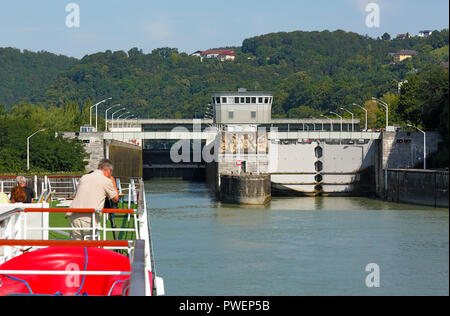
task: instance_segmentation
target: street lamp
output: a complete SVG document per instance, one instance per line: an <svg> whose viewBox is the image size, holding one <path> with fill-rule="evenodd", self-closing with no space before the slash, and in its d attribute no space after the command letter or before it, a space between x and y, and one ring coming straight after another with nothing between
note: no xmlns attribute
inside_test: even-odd
<svg viewBox="0 0 450 316"><path fill-rule="evenodd" d="M424 134L424 151L423 155L424 163L424 170L426 170L426 132L422 130L417 127L410 124L407 124L407 126L412 127L416 129Z"/></svg>
<svg viewBox="0 0 450 316"><path fill-rule="evenodd" d="M130 114L132 113L128 112L130 111L126 112L122 114L117 117L117 121L119 121L120 118L125 115ZM119 128L120 126L120 122L117 123L117 127Z"/></svg>
<svg viewBox="0 0 450 316"><path fill-rule="evenodd" d="M137 120L137 117L134 115L133 115L128 118L129 122L128 121L127 127L132 127L132 124L134 120Z"/></svg>
<svg viewBox="0 0 450 316"><path fill-rule="evenodd" d="M343 129L343 117L340 115L334 112L330 112L328 113L333 114L339 117L340 117L341 121L340 126L341 133Z"/></svg>
<svg viewBox="0 0 450 316"><path fill-rule="evenodd" d="M123 119L123 122L122 127L125 127L126 123L126 119L127 121L130 117L131 118L135 116L132 114L128 116Z"/></svg>
<svg viewBox="0 0 450 316"><path fill-rule="evenodd" d="M374 97L372 97L372 100L376 101L379 104L383 105L385 107L386 111L386 131L387 131L389 124L389 105L383 101L380 100Z"/></svg>
<svg viewBox="0 0 450 316"><path fill-rule="evenodd" d="M31 169L30 168L29 153L29 148L30 138L37 134L38 133L43 132L47 129L42 129L40 130L39 130L34 133L28 137L27 138L27 170Z"/></svg>
<svg viewBox="0 0 450 316"><path fill-rule="evenodd" d="M340 126L340 142L342 142L342 138L343 122L343 117L340 115L334 112L330 112L330 113L335 115L339 117L340 117L341 121Z"/></svg>
<svg viewBox="0 0 450 316"><path fill-rule="evenodd" d="M98 118L97 116L98 112L98 105L112 99L112 97L111 97L109 98L108 98L97 103L90 107L90 126L92 126L92 108L95 107L96 111L96 127L95 131L97 132L97 128Z"/></svg>
<svg viewBox="0 0 450 316"><path fill-rule="evenodd" d="M120 104L115 104L117 105L114 105L108 108L105 112L105 131L107 131L108 127L108 119L107 115L109 110L118 106L120 106Z"/></svg>
<svg viewBox="0 0 450 316"><path fill-rule="evenodd" d="M122 108L112 114L112 128L114 128L114 115L124 110L126 110L125 106L124 108Z"/></svg>
<svg viewBox="0 0 450 316"><path fill-rule="evenodd" d="M355 103L353 103L354 106L358 106L359 107L365 111L365 131L369 130L368 129L368 123L367 121L368 117L368 113L367 109L366 109L363 107Z"/></svg>
<svg viewBox="0 0 450 316"><path fill-rule="evenodd" d="M329 121L330 119L330 134L333 129L333 120L330 118L322 114L319 116L327 118Z"/></svg>
<svg viewBox="0 0 450 316"><path fill-rule="evenodd" d="M352 118L352 132L354 132L354 114L351 112L343 108L339 108L342 110L347 112L351 114Z"/></svg>

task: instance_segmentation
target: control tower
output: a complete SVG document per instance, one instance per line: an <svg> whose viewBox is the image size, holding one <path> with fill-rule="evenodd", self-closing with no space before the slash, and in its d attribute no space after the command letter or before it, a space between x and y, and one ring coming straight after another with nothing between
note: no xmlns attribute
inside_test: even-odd
<svg viewBox="0 0 450 316"><path fill-rule="evenodd" d="M236 91L214 92L211 93L211 102L214 112L214 123L226 125L239 124L250 124L252 125L267 124L271 123L271 111L273 99L273 93L269 92L255 91L249 91L241 88Z"/></svg>

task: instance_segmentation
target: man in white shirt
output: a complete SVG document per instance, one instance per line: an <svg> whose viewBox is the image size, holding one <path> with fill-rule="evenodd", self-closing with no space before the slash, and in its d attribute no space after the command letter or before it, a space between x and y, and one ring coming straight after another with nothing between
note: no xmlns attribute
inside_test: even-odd
<svg viewBox="0 0 450 316"><path fill-rule="evenodd" d="M100 210L104 208L104 204L107 197L116 203L119 199L119 193L117 188L115 179L112 177L113 163L107 159L102 159L99 164L97 170L89 174L84 176L80 179L75 197L70 207L71 208L81 209L85 208ZM66 217L70 215L70 226L73 228L92 228L92 214L86 213L67 213ZM87 235L92 235L91 231L87 230L72 230L70 236L71 239L76 240L84 240ZM96 224L99 222L100 218L99 214L96 214Z"/></svg>

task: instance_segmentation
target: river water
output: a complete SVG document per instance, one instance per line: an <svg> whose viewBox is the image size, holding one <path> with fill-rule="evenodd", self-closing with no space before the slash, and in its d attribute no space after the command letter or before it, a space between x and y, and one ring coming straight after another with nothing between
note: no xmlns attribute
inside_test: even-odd
<svg viewBox="0 0 450 316"><path fill-rule="evenodd" d="M146 188L156 263L157 274L164 278L166 295L173 296L256 296L339 295L449 295L449 210L390 203L364 198L335 197L305 198L274 198L268 207L242 207L218 203L206 184L177 180L164 179L147 181ZM379 287L367 287L366 279L374 281L375 270L366 271L366 266L374 262L379 268Z"/></svg>

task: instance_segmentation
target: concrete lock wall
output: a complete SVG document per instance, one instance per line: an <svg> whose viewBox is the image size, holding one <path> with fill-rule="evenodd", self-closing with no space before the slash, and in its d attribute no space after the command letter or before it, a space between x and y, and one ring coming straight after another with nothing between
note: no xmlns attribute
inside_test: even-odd
<svg viewBox="0 0 450 316"><path fill-rule="evenodd" d="M246 174L244 175L220 175L220 182L219 199L223 202L250 205L264 205L271 201L271 188L270 175L252 175Z"/></svg>
<svg viewBox="0 0 450 316"><path fill-rule="evenodd" d="M268 169L272 179L272 189L280 194L331 195L373 195L376 191L376 161L378 150L378 141L374 140L358 141L344 141L334 140L326 141L318 140L311 142L272 142L269 146L269 165Z"/></svg>
<svg viewBox="0 0 450 316"><path fill-rule="evenodd" d="M142 147L134 145L115 141L110 142L112 143L106 144L108 151L107 157L114 163L114 176L119 177L139 177L139 178L143 176L143 166Z"/></svg>
<svg viewBox="0 0 450 316"><path fill-rule="evenodd" d="M89 155L89 156L86 160L88 163L85 170L89 171L96 170L99 162L105 157L104 142L103 137L104 133L102 132L82 133L76 132L64 132L62 137L68 138L72 138L70 139L76 138L83 143L83 147Z"/></svg>
<svg viewBox="0 0 450 316"><path fill-rule="evenodd" d="M437 207L449 208L449 192L448 188L449 178L449 171L442 171L402 169L388 169L387 186L387 192L386 199L389 201L403 203L409 203Z"/></svg>
<svg viewBox="0 0 450 316"><path fill-rule="evenodd" d="M380 148L377 155L376 168L377 196L383 199L391 199L396 193L389 192L393 187L388 184L392 182L391 173L385 170L392 169L413 170L412 168L418 163L423 163L424 143L424 135L419 132L384 132ZM438 132L426 132L427 150L427 155L439 151L439 143L443 141ZM419 197L416 199L421 200L421 191L418 191ZM398 201L398 198L393 200Z"/></svg>
<svg viewBox="0 0 450 316"><path fill-rule="evenodd" d="M423 162L424 142L424 135L419 132L384 132L383 135L382 145L383 163L383 169L389 168L396 169L402 168L409 169L414 168L415 165ZM427 150L427 155L438 151L440 143L442 139L438 132L426 132Z"/></svg>
<svg viewBox="0 0 450 316"><path fill-rule="evenodd" d="M143 170L142 155L142 148L139 146L118 141L114 141L104 140L104 132L83 133L75 132L64 132L62 137L71 138L77 138L83 145L86 151L90 155L87 159L88 164L85 169L88 171L96 170L101 159L106 158L112 160L115 166L114 169L114 176L119 177L142 177Z"/></svg>

